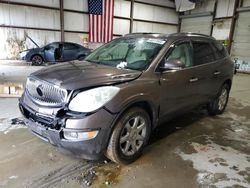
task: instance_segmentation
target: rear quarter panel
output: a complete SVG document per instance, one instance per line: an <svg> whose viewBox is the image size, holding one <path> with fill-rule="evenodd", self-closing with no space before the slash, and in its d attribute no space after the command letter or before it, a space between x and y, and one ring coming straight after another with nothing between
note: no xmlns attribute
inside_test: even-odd
<svg viewBox="0 0 250 188"><path fill-rule="evenodd" d="M234 64L230 57L227 57L221 60L213 66L215 66L214 69L222 73L218 75L214 75L215 80L214 85L215 83L215 91L218 91L214 94L216 95L225 81L230 80L232 83L234 72Z"/></svg>

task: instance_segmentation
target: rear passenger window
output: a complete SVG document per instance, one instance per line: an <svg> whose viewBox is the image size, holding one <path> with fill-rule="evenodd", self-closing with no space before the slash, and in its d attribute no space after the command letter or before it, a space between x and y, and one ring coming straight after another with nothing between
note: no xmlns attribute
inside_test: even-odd
<svg viewBox="0 0 250 188"><path fill-rule="evenodd" d="M76 46L76 45L68 43L64 43L64 50L71 50L79 48Z"/></svg>
<svg viewBox="0 0 250 188"><path fill-rule="evenodd" d="M215 58L213 50L210 44L211 43L206 42L194 41L193 44L193 62L194 66L209 63L215 61Z"/></svg>
<svg viewBox="0 0 250 188"><path fill-rule="evenodd" d="M212 45L214 49L215 53L216 59L221 59L227 56L228 54L226 50L223 45L218 42L213 42Z"/></svg>

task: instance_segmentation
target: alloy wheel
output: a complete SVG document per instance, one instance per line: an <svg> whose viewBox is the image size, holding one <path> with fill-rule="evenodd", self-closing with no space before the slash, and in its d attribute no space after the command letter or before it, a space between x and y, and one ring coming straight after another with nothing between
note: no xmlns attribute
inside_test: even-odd
<svg viewBox="0 0 250 188"><path fill-rule="evenodd" d="M223 109L225 106L227 102L228 94L228 92L226 88L223 88L223 89L220 96L219 97L218 104L218 108L219 110L223 110Z"/></svg>
<svg viewBox="0 0 250 188"><path fill-rule="evenodd" d="M41 65L43 61L41 57L36 55L36 57L35 55L32 59L32 62L36 65Z"/></svg>
<svg viewBox="0 0 250 188"><path fill-rule="evenodd" d="M146 137L146 132L147 128L146 127L146 120L141 116L138 115L134 117L127 121L121 133L120 140L120 148L122 152L125 156L129 156L133 155L142 147Z"/></svg>

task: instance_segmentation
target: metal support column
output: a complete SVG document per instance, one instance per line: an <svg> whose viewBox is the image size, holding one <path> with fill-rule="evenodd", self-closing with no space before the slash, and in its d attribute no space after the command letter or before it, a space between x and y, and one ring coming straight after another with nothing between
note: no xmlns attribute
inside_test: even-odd
<svg viewBox="0 0 250 188"><path fill-rule="evenodd" d="M64 42L65 41L64 30L64 9L63 0L59 0L60 8L60 26L61 38L61 42Z"/></svg>
<svg viewBox="0 0 250 188"><path fill-rule="evenodd" d="M134 15L134 0L131 0L130 9L130 27L129 32L132 33L133 31L133 25L134 17L133 19Z"/></svg>
<svg viewBox="0 0 250 188"><path fill-rule="evenodd" d="M217 10L218 0L216 0L214 6L213 15L212 13L213 18L212 19L212 23L210 32L210 36L212 36L213 32L214 24L214 22L216 15Z"/></svg>
<svg viewBox="0 0 250 188"><path fill-rule="evenodd" d="M237 9L239 5L240 0L239 2L239 0L235 0L234 9L233 14L232 21L230 29L229 37L228 52L231 53L231 51L233 40L235 28L236 23L238 15L237 17Z"/></svg>

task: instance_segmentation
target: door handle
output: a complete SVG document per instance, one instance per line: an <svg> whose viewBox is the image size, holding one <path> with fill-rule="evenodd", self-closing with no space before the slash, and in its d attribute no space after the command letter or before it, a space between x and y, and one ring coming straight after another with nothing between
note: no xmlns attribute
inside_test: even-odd
<svg viewBox="0 0 250 188"><path fill-rule="evenodd" d="M190 79L189 82L195 82L199 80L198 78L194 77Z"/></svg>
<svg viewBox="0 0 250 188"><path fill-rule="evenodd" d="M214 75L218 75L222 73L220 71L216 71L215 70Z"/></svg>

